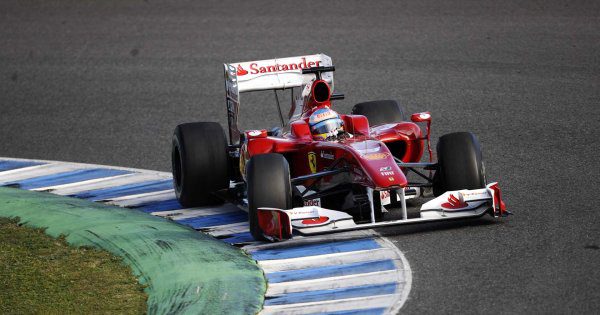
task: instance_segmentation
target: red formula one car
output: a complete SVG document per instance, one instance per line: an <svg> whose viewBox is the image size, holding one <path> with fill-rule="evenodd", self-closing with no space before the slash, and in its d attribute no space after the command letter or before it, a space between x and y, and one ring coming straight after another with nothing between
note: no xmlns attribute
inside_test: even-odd
<svg viewBox="0 0 600 315"><path fill-rule="evenodd" d="M412 114L408 122L397 101L372 101L355 105L351 114L337 114L331 102L344 96L333 93L333 64L328 56L319 54L306 56L230 64L225 64L225 79L229 134L228 142L221 126L213 122L188 123L177 126L173 137L172 158L174 185L179 202L187 207L211 204L225 198L236 203L248 211L250 231L256 240L285 240L296 234L311 235L387 226L476 217L488 214L499 217L509 214L502 202L498 183L487 184L479 143L473 134L466 132L453 133L442 136L437 143L437 163L431 162L430 135L431 114L427 112ZM281 125L275 128L240 132L237 124L241 92L274 90ZM286 118L282 113L278 91L290 90L290 111ZM407 210L406 200L419 197L430 198L416 212ZM429 162L420 162L427 148ZM419 181L409 181L409 173L413 173Z"/></svg>

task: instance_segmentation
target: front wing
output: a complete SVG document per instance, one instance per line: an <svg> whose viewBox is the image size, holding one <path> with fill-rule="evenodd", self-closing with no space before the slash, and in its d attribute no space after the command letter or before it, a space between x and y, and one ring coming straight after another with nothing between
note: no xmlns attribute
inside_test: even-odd
<svg viewBox="0 0 600 315"><path fill-rule="evenodd" d="M503 217L509 214L501 198L501 193L497 183L491 183L484 188L475 190L469 190L449 191L427 202L420 207L420 218L407 218L406 213L406 204L402 202L403 219L387 221L356 224L351 216L345 212L327 209L316 206L308 206L290 209L259 208L258 215L259 225L266 238L272 241L279 241L292 238L293 234L312 235L335 233L381 227L422 223L438 221L453 220L480 217L487 213L495 217Z"/></svg>

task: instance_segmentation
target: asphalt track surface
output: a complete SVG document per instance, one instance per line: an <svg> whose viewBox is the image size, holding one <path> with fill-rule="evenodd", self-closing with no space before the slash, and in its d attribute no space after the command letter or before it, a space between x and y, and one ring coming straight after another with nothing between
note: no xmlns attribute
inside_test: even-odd
<svg viewBox="0 0 600 315"><path fill-rule="evenodd" d="M413 287L402 313L592 313L600 309L600 217L598 213L600 100L600 1L439 1L355 2L303 1L244 2L218 1L163 2L151 1L4 1L0 2L0 156L83 162L169 171L171 131L178 123L203 120L225 121L222 63L324 52L332 57L336 66L336 90L346 93L346 99L335 104L339 112L348 112L355 103L366 100L393 98L401 101L409 112L432 111L434 139L447 132L468 130L477 134L483 147L488 179L500 181L507 205L516 215L502 222L490 220L380 230L404 252L413 270ZM276 112L272 98L242 98L242 113L247 127L275 126Z"/></svg>

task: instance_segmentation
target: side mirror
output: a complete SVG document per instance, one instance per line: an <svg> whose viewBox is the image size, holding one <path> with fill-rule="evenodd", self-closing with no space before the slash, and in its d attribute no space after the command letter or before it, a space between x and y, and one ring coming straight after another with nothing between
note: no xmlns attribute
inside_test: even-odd
<svg viewBox="0 0 600 315"><path fill-rule="evenodd" d="M422 112L420 113L415 113L411 115L411 121L414 122L430 122L431 120L431 116L430 112Z"/></svg>
<svg viewBox="0 0 600 315"><path fill-rule="evenodd" d="M423 139L427 141L427 148L429 155L429 162L432 162L432 158L433 156L431 148L430 137L430 130L431 120L432 120L430 112L423 112L419 113L415 113L411 115L411 121L416 123L421 122L426 122L426 137ZM431 170L430 172L430 178L431 176Z"/></svg>

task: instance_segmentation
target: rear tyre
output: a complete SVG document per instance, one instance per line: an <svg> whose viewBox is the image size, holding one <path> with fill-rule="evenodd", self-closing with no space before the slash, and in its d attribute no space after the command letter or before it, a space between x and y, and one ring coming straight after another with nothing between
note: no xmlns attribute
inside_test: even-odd
<svg viewBox="0 0 600 315"><path fill-rule="evenodd" d="M458 132L444 135L440 138L437 147L438 162L439 168L436 172L434 178L434 195L438 196L447 191L466 189L477 189L485 187L485 173L480 145L475 135L469 132Z"/></svg>
<svg viewBox="0 0 600 315"><path fill-rule="evenodd" d="M370 126L382 125L383 124L401 122L406 120L402 107L394 100L380 100L376 101L372 101L356 104L353 108L351 114L362 115L367 117Z"/></svg>
<svg viewBox="0 0 600 315"><path fill-rule="evenodd" d="M174 188L178 201L185 207L190 207L215 204L221 201L213 195L214 191L229 188L227 143L223 129L217 122L197 122L178 125L174 132L172 143L172 169Z"/></svg>
<svg viewBox="0 0 600 315"><path fill-rule="evenodd" d="M265 240L258 222L258 208L262 207L266 207L282 209L292 209L292 190L288 162L282 155L271 153L269 154L257 155L251 158L246 167L246 174L247 182L249 223L251 235L257 240Z"/></svg>

